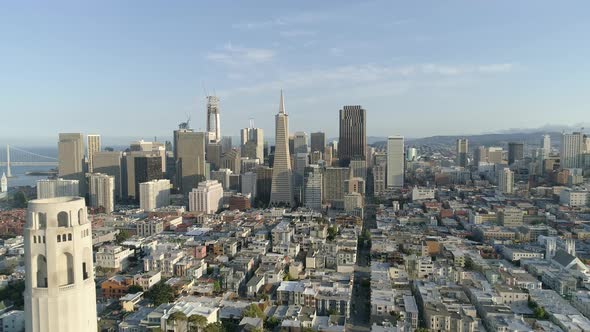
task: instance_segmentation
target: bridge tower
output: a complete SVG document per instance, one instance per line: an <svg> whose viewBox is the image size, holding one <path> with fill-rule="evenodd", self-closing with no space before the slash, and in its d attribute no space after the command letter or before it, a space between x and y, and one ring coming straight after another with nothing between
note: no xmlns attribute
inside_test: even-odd
<svg viewBox="0 0 590 332"><path fill-rule="evenodd" d="M6 175L8 178L12 177L11 171L10 160L10 148L8 143L6 146Z"/></svg>

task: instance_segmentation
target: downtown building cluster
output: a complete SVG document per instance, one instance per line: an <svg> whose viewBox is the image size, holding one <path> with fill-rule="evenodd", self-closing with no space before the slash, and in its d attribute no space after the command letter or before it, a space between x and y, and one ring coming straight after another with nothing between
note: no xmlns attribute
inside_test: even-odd
<svg viewBox="0 0 590 332"><path fill-rule="evenodd" d="M346 331L361 328L377 331L413 331L420 329L439 331L590 331L590 224L590 140L582 133L545 136L535 140L472 145L468 136L450 142L418 143L395 134L371 145L367 141L367 112L362 106L344 106L338 113L339 137L330 143L324 132L289 131L289 115L281 92L275 122L274 145L269 145L262 129L251 124L240 131L239 145L221 134L219 97L207 97L205 133L191 129L190 120L179 125L171 142L133 141L125 151L102 148L100 135L87 135L68 133L58 135L59 165L57 178L38 181L37 199L30 202L28 212L9 216L27 220L21 228L9 228L23 235L4 241L5 259L24 263L7 278L26 278L25 309L7 311L0 320L27 327L27 331L84 331L88 330L137 331L185 331L196 329L211 331Z"/></svg>

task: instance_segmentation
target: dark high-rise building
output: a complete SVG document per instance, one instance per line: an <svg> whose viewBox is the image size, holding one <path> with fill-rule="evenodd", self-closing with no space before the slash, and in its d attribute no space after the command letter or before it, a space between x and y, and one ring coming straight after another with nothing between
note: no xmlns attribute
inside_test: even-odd
<svg viewBox="0 0 590 332"><path fill-rule="evenodd" d="M222 145L219 143L207 143L206 146L206 160L210 165L211 170L218 170L221 166L222 149Z"/></svg>
<svg viewBox="0 0 590 332"><path fill-rule="evenodd" d="M351 159L366 160L366 111L359 105L354 106L345 106L340 111L340 130L338 146L338 153L340 165L343 167L348 167Z"/></svg>
<svg viewBox="0 0 590 332"><path fill-rule="evenodd" d="M524 143L516 142L509 142L508 147L508 164L511 165L517 161L522 160L524 157Z"/></svg>
<svg viewBox="0 0 590 332"><path fill-rule="evenodd" d="M326 141L324 132L314 132L316 133L311 133L311 152L319 151L323 154L325 151Z"/></svg>
<svg viewBox="0 0 590 332"><path fill-rule="evenodd" d="M194 132L190 129L186 128L181 128L178 130L174 131L174 157L176 161L176 181L175 186L179 189L182 194L187 195L192 189L197 187L199 182L204 181L206 177L205 156L205 151L206 133L198 132Z"/></svg>
<svg viewBox="0 0 590 332"><path fill-rule="evenodd" d="M269 167L265 166L258 166L254 171L256 174L256 200L260 202L260 206L265 207L269 205L272 185L272 177L273 169Z"/></svg>
<svg viewBox="0 0 590 332"><path fill-rule="evenodd" d="M140 183L142 183L163 178L162 167L162 161L161 157L157 156L142 156L140 157L135 157L134 163L135 185L135 199L137 200L139 197L139 187Z"/></svg>

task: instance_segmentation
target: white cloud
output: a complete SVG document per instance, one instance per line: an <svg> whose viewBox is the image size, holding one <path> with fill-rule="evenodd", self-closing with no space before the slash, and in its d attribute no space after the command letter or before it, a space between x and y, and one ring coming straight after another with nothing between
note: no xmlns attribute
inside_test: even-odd
<svg viewBox="0 0 590 332"><path fill-rule="evenodd" d="M309 30L304 30L294 29L292 30L285 30L280 32L280 36L290 38L300 37L304 37L315 36L317 32Z"/></svg>
<svg viewBox="0 0 590 332"><path fill-rule="evenodd" d="M233 46L230 42L224 46L222 51L210 53L206 55L206 58L211 61L222 63L229 65L241 65L257 63L265 63L270 61L275 57L276 53L273 49L253 48L249 48L237 46Z"/></svg>

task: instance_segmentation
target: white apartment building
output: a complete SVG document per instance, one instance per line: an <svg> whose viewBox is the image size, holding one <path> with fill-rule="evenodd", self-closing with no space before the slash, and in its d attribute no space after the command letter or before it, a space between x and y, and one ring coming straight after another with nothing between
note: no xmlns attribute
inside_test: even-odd
<svg viewBox="0 0 590 332"><path fill-rule="evenodd" d="M152 211L158 208L170 205L170 181L166 179L160 179L158 180L153 180L148 182L140 183L140 208L146 211Z"/></svg>
<svg viewBox="0 0 590 332"><path fill-rule="evenodd" d="M133 251L131 249L127 249L120 246L101 246L96 254L96 266L108 269L117 271L121 271L126 269L128 265L128 261L129 257L133 255Z"/></svg>
<svg viewBox="0 0 590 332"><path fill-rule="evenodd" d="M194 212L203 212L207 214L213 214L222 207L223 187L218 181L208 180L199 183L198 187L189 192L189 211Z"/></svg>

